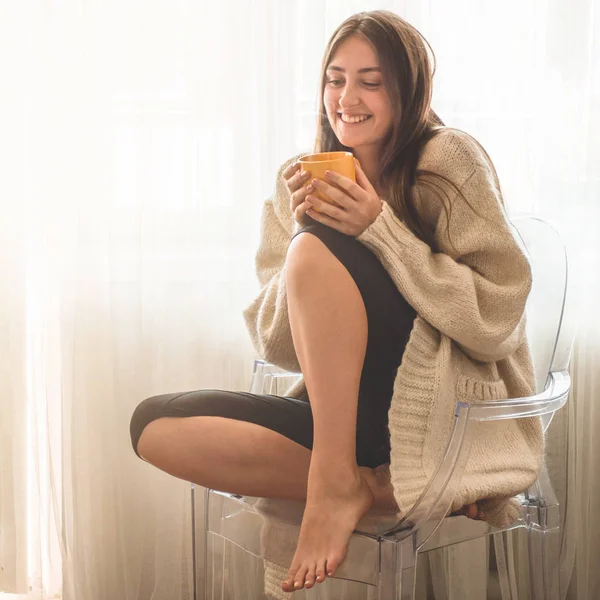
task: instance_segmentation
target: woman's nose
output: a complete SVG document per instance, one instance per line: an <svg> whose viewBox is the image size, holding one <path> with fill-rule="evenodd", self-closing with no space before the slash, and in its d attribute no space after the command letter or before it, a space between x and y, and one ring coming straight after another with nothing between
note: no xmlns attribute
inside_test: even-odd
<svg viewBox="0 0 600 600"><path fill-rule="evenodd" d="M354 86L346 85L341 92L339 103L342 108L350 108L358 104L358 92Z"/></svg>

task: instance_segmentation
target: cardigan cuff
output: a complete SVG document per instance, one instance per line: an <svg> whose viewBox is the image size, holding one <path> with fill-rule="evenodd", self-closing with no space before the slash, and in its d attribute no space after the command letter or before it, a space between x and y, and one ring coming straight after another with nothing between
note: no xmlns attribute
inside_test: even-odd
<svg viewBox="0 0 600 600"><path fill-rule="evenodd" d="M384 200L382 200L382 210L374 222L361 234L356 238L369 247L380 245L382 241L386 245L393 241L407 247L411 247L416 242L420 242L419 238L417 238L403 221L397 217L390 205Z"/></svg>

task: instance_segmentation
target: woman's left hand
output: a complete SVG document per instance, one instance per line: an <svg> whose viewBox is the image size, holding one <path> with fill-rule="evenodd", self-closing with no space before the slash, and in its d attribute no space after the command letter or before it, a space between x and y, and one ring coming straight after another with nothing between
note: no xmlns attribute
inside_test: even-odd
<svg viewBox="0 0 600 600"><path fill-rule="evenodd" d="M307 195L305 201L311 207L305 212L313 219L342 233L356 237L363 233L376 219L382 210L382 201L360 166L355 159L356 183L350 179L335 172L330 172L326 177L327 183L320 180L313 180L312 185L336 203L336 205L320 199L314 195Z"/></svg>

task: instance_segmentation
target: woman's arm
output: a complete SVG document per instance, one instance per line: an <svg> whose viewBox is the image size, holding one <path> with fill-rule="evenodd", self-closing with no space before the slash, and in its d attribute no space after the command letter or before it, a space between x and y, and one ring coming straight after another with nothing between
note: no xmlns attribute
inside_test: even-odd
<svg viewBox="0 0 600 600"><path fill-rule="evenodd" d="M358 239L370 248L380 259L407 300L424 319L441 332L456 341L466 353L474 359L489 362L500 360L513 353L522 342L525 324L524 309L531 286L531 272L529 262L514 237L506 216L492 167L476 143L465 134L444 132L428 155L430 160L443 162L438 172L448 176L460 187L461 191L480 217L455 193L450 196L451 210L449 223L443 210L439 214L438 222L433 224L438 252L433 252L429 245L417 238L386 203L380 216Z"/></svg>
<svg viewBox="0 0 600 600"><path fill-rule="evenodd" d="M285 262L287 251L293 232L292 220L284 224L280 215L285 209L289 196L282 174L285 169L293 160L284 163L278 172L274 195L265 202L262 213L260 242L255 261L258 279L261 286L260 292L244 311L243 315L256 351L265 360L293 372L299 372L300 368L293 344L289 322L285 281Z"/></svg>

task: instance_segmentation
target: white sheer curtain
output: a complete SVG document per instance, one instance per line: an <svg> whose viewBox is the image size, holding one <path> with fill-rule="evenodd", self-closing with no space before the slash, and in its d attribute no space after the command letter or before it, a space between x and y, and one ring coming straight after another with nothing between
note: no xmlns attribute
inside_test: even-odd
<svg viewBox="0 0 600 600"><path fill-rule="evenodd" d="M599 588L600 526L593 510L600 493L600 477L593 467L600 458L600 415L594 401L600 390L600 329L596 309L599 300L600 68L598 0L523 0L484 4L476 0L384 1L319 0L204 2L189 0L31 0L0 4L0 160L0 391L0 600L63 597L69 600L188 600L191 596L191 540L188 484L161 473L137 459L130 448L128 423L137 402L154 393L208 387L245 388L253 354L240 314L256 288L253 262L261 204L272 188L277 166L286 158L312 145L320 57L329 36L342 19L357 11L386 7L401 14L428 36L438 60L434 106L446 123L472 132L486 147L496 163L511 212L535 212L557 223L569 241L582 322L573 364L575 390L570 439L566 420L556 424L556 447L576 446L570 457L577 484L569 498L568 547L578 546L570 598L594 600ZM567 498L559 464L556 468L559 491Z"/></svg>

